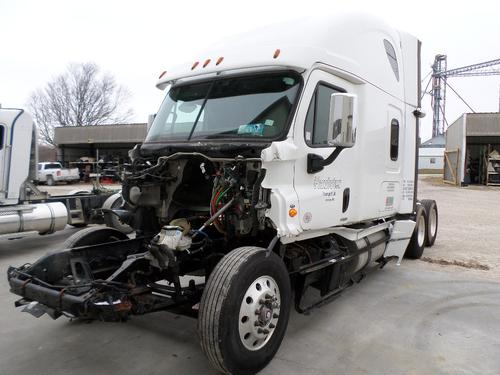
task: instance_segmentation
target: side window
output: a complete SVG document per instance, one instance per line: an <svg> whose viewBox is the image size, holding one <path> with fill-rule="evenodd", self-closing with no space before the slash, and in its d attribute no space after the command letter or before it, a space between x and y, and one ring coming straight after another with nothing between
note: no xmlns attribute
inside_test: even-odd
<svg viewBox="0 0 500 375"><path fill-rule="evenodd" d="M399 73L397 57L396 58L396 53L393 46L388 40L385 39L383 40L386 53L387 56L392 69L395 75L397 81L399 82Z"/></svg>
<svg viewBox="0 0 500 375"><path fill-rule="evenodd" d="M2 150L4 146L4 140L5 130L4 126L0 124L0 150Z"/></svg>
<svg viewBox="0 0 500 375"><path fill-rule="evenodd" d="M398 120L394 119L391 122L390 144L390 156L391 160L395 161L398 159L399 145L399 124Z"/></svg>
<svg viewBox="0 0 500 375"><path fill-rule="evenodd" d="M307 145L314 147L328 147L328 124L330 113L330 105L331 95L334 93L343 92L341 90L330 87L320 83L317 87L310 104L307 114L305 124L305 137Z"/></svg>

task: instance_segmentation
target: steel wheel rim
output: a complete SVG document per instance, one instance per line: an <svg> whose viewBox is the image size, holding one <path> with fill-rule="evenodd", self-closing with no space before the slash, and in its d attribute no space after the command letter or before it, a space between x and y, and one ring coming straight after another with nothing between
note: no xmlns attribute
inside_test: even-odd
<svg viewBox="0 0 500 375"><path fill-rule="evenodd" d="M243 297L240 308L238 324L240 339L245 348L251 351L255 351L260 349L265 346L272 336L278 324L281 300L279 287L275 280L269 276L260 276L254 281L250 285Z"/></svg>
<svg viewBox="0 0 500 375"><path fill-rule="evenodd" d="M420 247L424 245L425 237L425 219L423 215L421 215L418 220L417 226L418 224L417 233L417 238L418 244Z"/></svg>
<svg viewBox="0 0 500 375"><path fill-rule="evenodd" d="M437 230L437 212L435 208L433 208L430 213L429 216L429 226L431 237L435 237L434 236Z"/></svg>

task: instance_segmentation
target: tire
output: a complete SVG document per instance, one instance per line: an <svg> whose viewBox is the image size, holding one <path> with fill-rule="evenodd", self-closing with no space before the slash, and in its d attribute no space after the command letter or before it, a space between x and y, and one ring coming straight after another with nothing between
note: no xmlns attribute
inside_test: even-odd
<svg viewBox="0 0 500 375"><path fill-rule="evenodd" d="M426 218L427 216L424 205L418 204L415 219L416 223L415 228L405 253L405 257L412 259L420 259L423 254L425 247L427 235L426 224L427 220Z"/></svg>
<svg viewBox="0 0 500 375"><path fill-rule="evenodd" d="M436 202L433 200L429 200L425 199L421 200L421 204L425 207L426 213L426 228L427 232L426 241L426 246L431 247L433 246L437 237L438 225L438 210Z"/></svg>
<svg viewBox="0 0 500 375"><path fill-rule="evenodd" d="M273 252L266 258L266 249L255 247L241 247L230 252L221 259L208 279L201 300L198 321L198 331L202 348L212 365L221 372L228 374L255 374L270 362L279 348L286 330L290 313L291 289L288 272L282 260ZM263 325L257 328L255 322Z"/></svg>
<svg viewBox="0 0 500 375"><path fill-rule="evenodd" d="M46 184L49 186L53 186L55 185L55 181L52 175L48 175L46 179Z"/></svg>
<svg viewBox="0 0 500 375"><path fill-rule="evenodd" d="M110 213L104 213L104 220L107 226L113 228L117 229L123 233L128 234L133 232L133 228L127 224L122 222L117 215ZM107 198L102 207L104 209L108 209L119 208L123 203L123 199L120 193L116 193Z"/></svg>
<svg viewBox="0 0 500 375"><path fill-rule="evenodd" d="M90 227L79 231L71 236L66 240L62 246L62 249L71 249L76 247L93 245L122 240L129 238L125 234L113 228L101 227Z"/></svg>

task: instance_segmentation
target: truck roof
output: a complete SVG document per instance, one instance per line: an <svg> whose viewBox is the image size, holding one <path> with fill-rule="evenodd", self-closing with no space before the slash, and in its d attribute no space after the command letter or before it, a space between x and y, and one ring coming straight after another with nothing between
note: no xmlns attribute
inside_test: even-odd
<svg viewBox="0 0 500 375"><path fill-rule="evenodd" d="M294 21L273 25L232 37L218 43L199 55L198 59L193 60L167 70L157 83L158 88L163 89L170 83L189 78L257 69L287 68L299 71L309 69L319 62L328 65L340 73L344 72L346 78L356 83L369 82L390 92L399 89L402 82L397 78L388 58L387 41L392 45L396 60L402 62L400 37L401 33L378 19L362 13L344 13L330 16L309 17Z"/></svg>

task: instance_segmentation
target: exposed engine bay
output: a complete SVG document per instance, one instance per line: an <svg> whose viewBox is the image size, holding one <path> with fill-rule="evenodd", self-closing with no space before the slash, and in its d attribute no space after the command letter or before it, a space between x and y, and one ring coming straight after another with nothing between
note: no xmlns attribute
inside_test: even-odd
<svg viewBox="0 0 500 375"><path fill-rule="evenodd" d="M47 255L35 263L9 269L9 280L13 292L24 297L16 304L25 305L25 310L36 316L46 313L57 319L62 313L67 316L114 321L127 319L129 315L165 310L196 316L205 282L219 261L233 249L243 246L259 246L277 254L283 259L295 289L295 307L300 312L304 312L328 299L359 279L359 275L370 262L382 258L388 236L386 231L378 232L361 241L351 242L334 235L284 245L279 242L273 223L266 217L266 211L270 206L270 191L261 186L265 173L258 158L238 156L234 158L210 157L200 153L180 152L154 158L135 157L124 183L122 193L125 204L114 212L122 220L134 228L136 236L130 239L124 234L112 228L87 228L62 251ZM318 301L303 303L304 292L311 286L320 296Z"/></svg>
<svg viewBox="0 0 500 375"><path fill-rule="evenodd" d="M224 237L230 240L247 236L255 236L257 232L265 230L265 211L269 203L269 191L262 189L260 185L265 175L259 159L239 157L234 159L210 158L201 154L192 153L189 155L177 154L167 157L160 157L153 167L147 159L134 159L131 172L123 186L123 196L127 203L135 210L135 216L130 220L135 229L150 234L156 232L165 225L181 227L184 236L196 236L206 237L210 234L211 238ZM145 212L150 212L155 220L151 222L145 221Z"/></svg>

